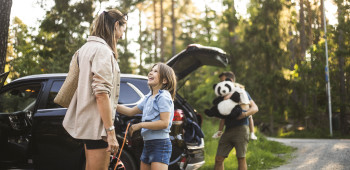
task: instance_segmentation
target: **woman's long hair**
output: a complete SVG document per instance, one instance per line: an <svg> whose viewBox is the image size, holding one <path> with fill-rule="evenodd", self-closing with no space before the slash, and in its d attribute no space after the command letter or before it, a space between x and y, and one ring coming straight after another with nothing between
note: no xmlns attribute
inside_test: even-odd
<svg viewBox="0 0 350 170"><path fill-rule="evenodd" d="M111 48L115 55L115 58L118 59L118 55L116 47L117 43L117 41L115 37L115 22L119 21L119 26L124 26L122 25L126 24L126 20L125 15L120 12L121 11L114 9L110 9L112 10L102 12L93 22L90 28L90 33L92 36L96 36L101 38L104 39Z"/></svg>

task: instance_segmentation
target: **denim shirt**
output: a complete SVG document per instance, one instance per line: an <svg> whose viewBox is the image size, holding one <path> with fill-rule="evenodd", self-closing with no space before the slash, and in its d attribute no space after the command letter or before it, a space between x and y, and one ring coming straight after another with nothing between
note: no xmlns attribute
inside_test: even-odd
<svg viewBox="0 0 350 170"><path fill-rule="evenodd" d="M162 139L166 139L169 138L170 129L172 124L172 120L174 116L174 104L171 96L168 90L159 90L158 94L153 97L152 96L151 92L146 95L143 101L139 104L137 106L142 112L143 113L142 118L142 122L153 122L159 120L160 120L160 113L163 112L170 112L170 118L168 127L166 129L156 130L152 130L144 128L141 129L141 136L142 134L144 140Z"/></svg>

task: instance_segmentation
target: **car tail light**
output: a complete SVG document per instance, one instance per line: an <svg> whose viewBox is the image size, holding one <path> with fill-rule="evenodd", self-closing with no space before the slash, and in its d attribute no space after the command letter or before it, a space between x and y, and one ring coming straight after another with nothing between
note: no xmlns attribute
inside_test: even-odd
<svg viewBox="0 0 350 170"><path fill-rule="evenodd" d="M178 162L180 169L184 169L184 168L186 161L186 157L183 157L179 163Z"/></svg>
<svg viewBox="0 0 350 170"><path fill-rule="evenodd" d="M174 111L173 124L182 124L183 123L184 113L183 115L183 110L179 109L177 109Z"/></svg>

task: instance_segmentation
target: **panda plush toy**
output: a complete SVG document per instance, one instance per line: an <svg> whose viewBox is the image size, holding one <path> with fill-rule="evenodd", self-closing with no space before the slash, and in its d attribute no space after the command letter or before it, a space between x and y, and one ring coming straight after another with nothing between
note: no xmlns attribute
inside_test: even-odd
<svg viewBox="0 0 350 170"><path fill-rule="evenodd" d="M214 106L209 109L205 109L205 114L210 117L216 117L224 119L226 118L235 119L241 114L242 114L242 109L239 104L249 104L249 100L247 95L244 89L240 88L238 84L234 83L229 79L225 79L227 80L218 83L213 86L217 98L214 99L213 104ZM233 93L230 99L224 100L224 97L231 93Z"/></svg>

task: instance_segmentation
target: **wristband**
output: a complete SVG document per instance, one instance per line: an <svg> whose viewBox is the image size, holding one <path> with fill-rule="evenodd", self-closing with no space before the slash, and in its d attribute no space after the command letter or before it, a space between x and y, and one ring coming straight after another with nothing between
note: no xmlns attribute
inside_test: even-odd
<svg viewBox="0 0 350 170"><path fill-rule="evenodd" d="M105 130L108 132L113 131L115 128L113 125Z"/></svg>

